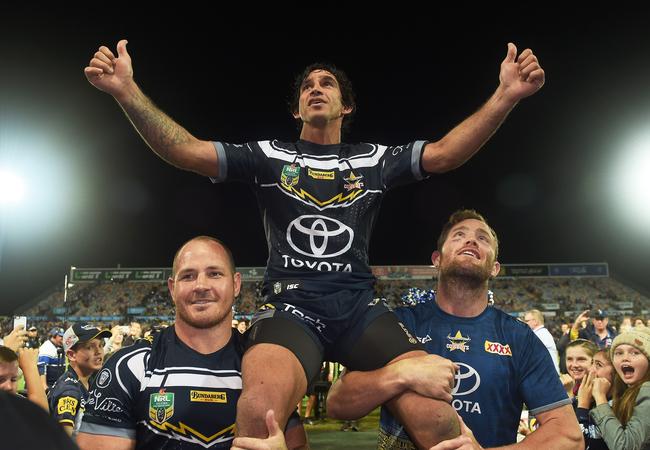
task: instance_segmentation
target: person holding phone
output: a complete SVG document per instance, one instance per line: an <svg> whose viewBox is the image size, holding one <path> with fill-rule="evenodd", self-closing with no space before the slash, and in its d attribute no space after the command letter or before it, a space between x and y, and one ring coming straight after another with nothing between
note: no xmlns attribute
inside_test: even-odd
<svg viewBox="0 0 650 450"><path fill-rule="evenodd" d="M611 346L615 337L617 336L616 330L608 324L608 317L607 312L601 309L597 309L593 311L587 309L577 317L572 327L570 334L572 341L579 338L588 340L593 342L601 349ZM592 323L583 328L581 327L582 323L587 321L591 315Z"/></svg>

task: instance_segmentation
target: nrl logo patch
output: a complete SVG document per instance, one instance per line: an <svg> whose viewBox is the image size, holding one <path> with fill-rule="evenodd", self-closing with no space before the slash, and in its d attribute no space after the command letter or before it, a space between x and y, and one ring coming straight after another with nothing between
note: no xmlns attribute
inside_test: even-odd
<svg viewBox="0 0 650 450"><path fill-rule="evenodd" d="M465 352L470 349L468 344L471 339L469 336L467 337L462 336L461 332L458 330L456 334L452 337L449 333L447 337L450 341L445 347L450 351L461 350L459 351Z"/></svg>
<svg viewBox="0 0 650 450"><path fill-rule="evenodd" d="M159 424L162 424L171 418L174 413L174 393L166 393L164 389L162 389L157 393L150 394L149 416L153 421Z"/></svg>
<svg viewBox="0 0 650 450"><path fill-rule="evenodd" d="M281 183L288 187L294 186L298 183L299 179L300 170L300 166L294 164L289 165L284 165L282 170L281 177Z"/></svg>
<svg viewBox="0 0 650 450"><path fill-rule="evenodd" d="M347 177L343 177L347 184L343 184L346 191L359 190L363 188L364 184L361 180L363 179L363 175L356 175L351 171Z"/></svg>
<svg viewBox="0 0 650 450"><path fill-rule="evenodd" d="M505 356L512 356L511 350L508 344L504 344L493 342L486 340L484 344L484 348L486 352L500 355Z"/></svg>

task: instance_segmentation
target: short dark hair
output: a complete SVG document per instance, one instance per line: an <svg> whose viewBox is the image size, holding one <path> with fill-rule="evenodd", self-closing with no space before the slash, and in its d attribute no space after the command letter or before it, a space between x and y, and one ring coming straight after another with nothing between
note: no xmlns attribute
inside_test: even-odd
<svg viewBox="0 0 650 450"><path fill-rule="evenodd" d="M351 112L343 117L342 129L347 130L351 124L353 116L356 111L356 102L352 84L346 73L332 64L324 62L316 62L306 67L303 72L295 77L292 89L292 94L289 103L290 113L293 115L299 113L299 102L302 84L312 71L323 70L330 72L336 79L339 85L339 89L341 93L341 100L343 107L351 109ZM297 122L299 128L302 127L302 121L298 117Z"/></svg>
<svg viewBox="0 0 650 450"><path fill-rule="evenodd" d="M0 363L11 363L18 360L18 355L13 350L8 347L4 346L0 346Z"/></svg>
<svg viewBox="0 0 650 450"><path fill-rule="evenodd" d="M193 238L187 241L181 245L175 254L173 261L172 272L172 279L176 274L178 258L182 249L189 243L195 241L208 241L216 243L222 247L225 251L227 256L229 266L234 276L235 270L235 264L233 256L230 250L223 242L216 238L209 236L202 235Z"/></svg>
<svg viewBox="0 0 650 450"><path fill-rule="evenodd" d="M437 250L442 253L442 248L452 228L457 224L465 220L474 219L483 222L489 229L495 241L495 260L498 256L499 244L498 238L496 233L481 214L472 209L462 209L454 212L449 218L447 222L443 227L437 242Z"/></svg>

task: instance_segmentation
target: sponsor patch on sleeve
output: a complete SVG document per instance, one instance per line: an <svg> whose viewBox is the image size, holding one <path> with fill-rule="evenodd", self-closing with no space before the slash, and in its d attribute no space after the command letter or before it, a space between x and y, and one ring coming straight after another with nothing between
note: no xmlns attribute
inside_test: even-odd
<svg viewBox="0 0 650 450"><path fill-rule="evenodd" d="M500 355L505 356L512 356L512 353L509 344L503 344L495 342L491 342L485 339L484 347L486 352Z"/></svg>
<svg viewBox="0 0 650 450"><path fill-rule="evenodd" d="M76 415L78 403L78 400L73 397L65 396L67 397L62 397L58 400L57 407L57 414L61 415L67 413L72 415Z"/></svg>

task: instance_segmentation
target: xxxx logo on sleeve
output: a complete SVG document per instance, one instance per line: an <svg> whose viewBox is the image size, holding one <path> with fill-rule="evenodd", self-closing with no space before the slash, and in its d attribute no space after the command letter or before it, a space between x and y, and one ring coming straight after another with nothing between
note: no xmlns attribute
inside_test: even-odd
<svg viewBox="0 0 650 450"><path fill-rule="evenodd" d="M491 342L485 339L484 348L486 352L500 355L505 356L512 356L512 352L508 344L503 344L495 342Z"/></svg>
<svg viewBox="0 0 650 450"><path fill-rule="evenodd" d="M158 424L162 424L171 418L174 413L174 393L166 393L164 389L162 389L157 393L150 394L149 417Z"/></svg>

